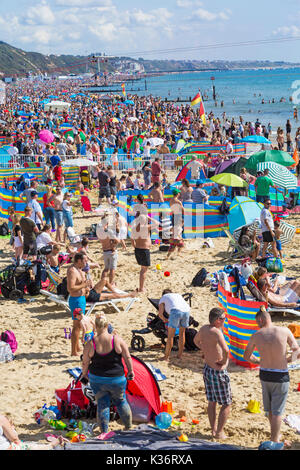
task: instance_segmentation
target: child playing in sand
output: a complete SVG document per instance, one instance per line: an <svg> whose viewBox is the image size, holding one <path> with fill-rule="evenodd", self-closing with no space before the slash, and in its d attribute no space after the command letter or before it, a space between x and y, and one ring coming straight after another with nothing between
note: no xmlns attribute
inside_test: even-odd
<svg viewBox="0 0 300 470"><path fill-rule="evenodd" d="M73 313L73 315L74 319L78 320L80 325L80 329L82 333L82 342L83 346L89 341L93 339L95 331L95 324L93 320L89 317L84 315L81 309L80 308L76 308Z"/></svg>
<svg viewBox="0 0 300 470"><path fill-rule="evenodd" d="M181 252L184 247L184 241L182 238L182 227L176 227L176 237L175 234L174 236L175 232L174 226L171 230L171 234L169 250L168 249L167 259L169 259L171 255L175 252L177 247L178 253L178 254Z"/></svg>
<svg viewBox="0 0 300 470"><path fill-rule="evenodd" d="M274 222L274 230L276 242L276 247L280 257L280 258L284 257L282 255L282 246L280 238L283 232L282 231L280 228L280 221L276 220Z"/></svg>

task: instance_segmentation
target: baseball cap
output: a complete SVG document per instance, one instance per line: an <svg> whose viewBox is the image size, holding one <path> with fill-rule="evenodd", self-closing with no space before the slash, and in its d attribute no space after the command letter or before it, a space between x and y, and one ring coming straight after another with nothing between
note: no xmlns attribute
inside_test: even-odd
<svg viewBox="0 0 300 470"><path fill-rule="evenodd" d="M174 189L173 188L172 193L174 196L179 194L180 192L180 190L178 189Z"/></svg>

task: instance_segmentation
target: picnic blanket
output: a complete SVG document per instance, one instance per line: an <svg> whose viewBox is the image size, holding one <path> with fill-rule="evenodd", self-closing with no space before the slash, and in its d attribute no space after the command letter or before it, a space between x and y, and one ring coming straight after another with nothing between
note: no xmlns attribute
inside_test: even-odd
<svg viewBox="0 0 300 470"><path fill-rule="evenodd" d="M82 450L86 451L107 450L119 451L132 450L154 450L152 451L165 450L183 451L192 450L242 450L238 447L226 444L221 444L194 438L189 438L189 442L181 442L177 440L176 435L166 432L145 424L142 424L131 430L127 431L116 431L114 435L107 441L102 441L97 438L78 443L67 443L64 449L59 447L54 450L73 450L77 451Z"/></svg>

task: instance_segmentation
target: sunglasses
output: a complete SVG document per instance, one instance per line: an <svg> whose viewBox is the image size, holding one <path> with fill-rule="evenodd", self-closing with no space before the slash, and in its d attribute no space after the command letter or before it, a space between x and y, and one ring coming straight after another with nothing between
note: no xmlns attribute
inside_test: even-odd
<svg viewBox="0 0 300 470"><path fill-rule="evenodd" d="M217 319L224 321L223 320L227 319L226 318L226 316L222 316Z"/></svg>

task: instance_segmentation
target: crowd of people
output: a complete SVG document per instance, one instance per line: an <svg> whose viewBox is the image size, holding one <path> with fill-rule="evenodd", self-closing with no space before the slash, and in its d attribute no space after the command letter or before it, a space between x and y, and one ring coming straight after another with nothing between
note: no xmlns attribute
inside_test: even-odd
<svg viewBox="0 0 300 470"><path fill-rule="evenodd" d="M44 112L41 100L51 94L63 94L66 99L78 91L77 82L50 83L47 89L39 83L34 87L25 83L8 89L6 105L0 107L0 132L7 144L16 148L15 158L23 162L34 161L43 165L42 181L33 180L28 186L21 177L16 186L26 205L22 218L11 207L9 219L11 238L16 260L36 259L42 248L50 246L51 252L47 254L47 264L59 274L66 266L65 276L67 284L68 302L72 317L71 356L82 356L82 380L88 380L98 401L98 416L102 433L108 433L111 401L115 406L127 430L132 426L131 412L125 396L126 381L135 379L128 345L113 328L103 314L96 315L94 322L85 315L87 302L96 303L103 300L137 296L146 292L147 273L151 266L151 233L162 230L160 222L149 216L146 203L141 193L134 208L134 219L130 227L131 248L125 243L129 233L127 221L113 208L118 191L149 190L149 201L157 203L165 202L164 191L170 186L164 164L164 156L176 148L178 137L183 137L186 142L206 139L213 145L224 145L224 150L217 156L208 155L201 163L193 156L189 164L191 176L197 182L193 187L187 178L183 180L180 189L173 189L169 207L174 212L183 211L183 203L207 204L211 196L227 195L227 188L216 183L208 194L200 175L200 170L210 175L217 166L233 154L233 145L241 137L257 134L270 138L272 130L271 125L265 126L258 121L254 123L235 122L223 115L223 121L209 113L207 126L203 124L196 111L188 105L177 106L154 97L131 97L135 105L125 106L122 100L107 104L83 94L73 100L70 111L60 114L54 109ZM261 308L256 317L259 330L251 337L244 355L245 360L257 364L254 348L258 351L264 408L269 417L271 429L271 442L281 443L280 431L281 419L287 398L289 381L287 347L294 353L293 360L300 356L299 346L288 329L274 326L268 312ZM201 327L194 340L195 345L202 351L204 362L203 376L208 404L208 414L212 435L216 439L227 438L224 429L230 413L232 398L228 369L229 351L222 332L225 318L224 310L213 308L209 314L209 323ZM69 241L68 229L74 227L72 194L66 186L62 166L63 161L77 154L97 162L91 171L91 177L98 191L98 204L108 209L100 219L97 234L103 257L102 273L95 282L91 276L91 269L100 267L100 262L88 256L89 239L83 238L75 246ZM189 325L190 307L180 294L164 288L159 304L159 316L166 325L167 339L163 360L169 361L175 334L179 328L179 343L178 358L182 357L185 344L185 332ZM253 178L244 167L239 174L249 184L255 181L256 200L264 204L261 217L264 256L270 242L275 258L282 256L280 241L280 227L275 225L270 210L270 187L274 186L267 170ZM116 284L119 246L126 250L133 249L136 262L140 268L138 286L134 292L120 292ZM11 424L0 416L0 444L19 447L21 443ZM118 153L122 149L130 158L141 157L144 162L137 171L120 172L118 164ZM168 257L184 249L183 228L173 225L170 232ZM248 248L253 260L257 259L260 249L259 241L245 230L240 235L240 245ZM281 129L277 130L277 148L292 151L291 124L287 123L286 130L287 142ZM55 141L47 145L38 138L42 128L54 132ZM137 138L130 154L126 140L132 135L143 136L144 149ZM155 147L155 156L151 152L151 144L146 139L163 138L164 143ZM42 206L38 201L38 186L42 182L46 187ZM263 277L257 284L264 294L270 287ZM80 177L75 190L84 194L85 183ZM107 148L112 149L111 165L104 162ZM59 255L63 249L69 261L62 266ZM67 122L73 135L65 136L63 128ZM231 195L247 194L247 189L235 189ZM20 104L20 94L30 96L30 100ZM294 140L300 150L300 133L298 129ZM296 293L300 292L298 284L288 288ZM218 418L216 412L217 405L222 406ZM122 359L128 370L126 378ZM291 300L289 306L296 306Z"/></svg>

